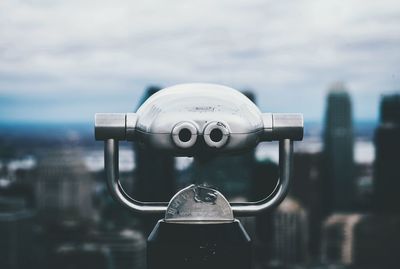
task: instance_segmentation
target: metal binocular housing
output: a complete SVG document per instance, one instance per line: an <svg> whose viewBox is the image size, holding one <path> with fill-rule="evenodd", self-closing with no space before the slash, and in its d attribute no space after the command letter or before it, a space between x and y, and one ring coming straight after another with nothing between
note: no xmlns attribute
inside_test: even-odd
<svg viewBox="0 0 400 269"><path fill-rule="evenodd" d="M254 149L261 141L279 141L279 167L280 177L274 191L265 198L256 202L230 203L233 213L237 215L252 215L275 206L283 200L287 193L292 169L293 141L303 140L303 118L301 114L283 113L262 113L257 106L244 95L238 91L228 87L211 84L183 84L163 89L156 93L140 106L136 113L98 113L95 117L95 140L104 140L105 149L105 167L107 179L107 184L114 199L129 209L141 213L161 213L166 211L168 202L146 202L138 201L126 194L119 181L118 174L118 141L123 140L139 142L146 147L169 152L176 156L210 156L222 153L228 154Z"/></svg>

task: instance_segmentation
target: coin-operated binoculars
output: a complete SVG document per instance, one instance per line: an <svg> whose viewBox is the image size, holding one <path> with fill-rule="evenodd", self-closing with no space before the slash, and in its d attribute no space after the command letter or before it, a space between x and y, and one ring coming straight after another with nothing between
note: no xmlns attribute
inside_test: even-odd
<svg viewBox="0 0 400 269"><path fill-rule="evenodd" d="M302 140L303 134L303 119L301 114L261 113L257 106L241 93L228 87L209 84L184 84L163 89L149 98L135 113L109 113L95 114L95 140L104 140L105 168L108 188L113 198L123 206L136 213L165 213L164 219L160 220L148 238L147 261L148 269L171 268L222 268L239 269L251 268L251 240L235 216L243 216L254 215L278 205L286 196L291 177L293 141ZM192 185L178 192L169 202L144 202L135 200L124 191L118 177L118 144L120 140L136 141L147 147L170 152L177 156L191 156L204 160L218 154L238 153L252 149L261 141L279 141L279 180L273 192L258 202L229 203L221 193L209 187Z"/></svg>

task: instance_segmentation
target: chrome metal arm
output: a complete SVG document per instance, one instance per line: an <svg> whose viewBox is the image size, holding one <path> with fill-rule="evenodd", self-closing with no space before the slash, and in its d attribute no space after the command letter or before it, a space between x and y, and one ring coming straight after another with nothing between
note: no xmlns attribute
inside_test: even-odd
<svg viewBox="0 0 400 269"><path fill-rule="evenodd" d="M109 190L114 200L133 212L140 213L148 213L152 214L163 213L167 210L168 202L144 202L136 200L129 196L124 190L119 180L119 170L118 165L119 161L118 154L118 140L112 139L107 139L104 143L106 180ZM253 215L277 206L285 197L288 191L291 175L292 158L293 148L293 141L287 139L279 140L279 167L280 177L274 191L266 198L256 202L231 203L232 209L236 216L240 216Z"/></svg>
<svg viewBox="0 0 400 269"><path fill-rule="evenodd" d="M292 174L292 165L293 145L293 141L288 139L284 139L279 141L279 178L277 184L274 189L272 193L265 198L259 201L255 202L231 203L232 210L235 215L239 216L254 215L258 213L262 212L275 207L285 198L288 192L291 178Z"/></svg>
<svg viewBox="0 0 400 269"><path fill-rule="evenodd" d="M104 143L105 168L107 185L110 192L114 200L122 205L126 208L137 213L152 213L150 214L164 213L167 208L168 202L144 202L136 200L130 197L124 190L119 180L119 173L118 140L112 139L106 139Z"/></svg>

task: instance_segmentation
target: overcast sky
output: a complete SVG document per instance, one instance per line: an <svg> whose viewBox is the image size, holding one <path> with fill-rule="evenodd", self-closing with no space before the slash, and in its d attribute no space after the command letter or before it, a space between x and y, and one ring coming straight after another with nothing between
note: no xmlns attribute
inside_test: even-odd
<svg viewBox="0 0 400 269"><path fill-rule="evenodd" d="M208 0L196 1L170 0L166 1L98 0L0 0L0 121L91 121L95 112L125 112L133 110L147 84L166 86L186 82L206 82L219 83L239 89L254 89L258 103L264 112L302 112L308 120L319 120L323 117L326 93L329 85L337 81L344 81L353 99L355 119L373 119L377 118L380 95L400 90L400 0L294 1L254 1Z"/></svg>

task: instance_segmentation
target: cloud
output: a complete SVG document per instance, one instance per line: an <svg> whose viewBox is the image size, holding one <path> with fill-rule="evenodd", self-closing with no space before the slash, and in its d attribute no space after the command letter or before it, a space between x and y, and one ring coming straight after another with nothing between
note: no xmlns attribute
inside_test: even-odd
<svg viewBox="0 0 400 269"><path fill-rule="evenodd" d="M149 84L169 85L184 82L216 82L239 88L250 88L256 90L258 102L265 111L302 111L308 119L322 119L326 90L333 81L342 80L346 82L354 100L356 118L375 118L377 114L379 95L383 92L395 90L399 83L400 4L396 1L349 0L345 2L332 1L257 1L208 1L189 2L181 0L161 1L131 1L125 0L111 1L56 1L24 1L2 0L0 4L0 84L1 118L23 118L25 113L41 119L51 118L53 114L60 113L65 120L90 119L95 111L132 110L144 87ZM82 113L76 113L78 107L82 107ZM16 102L5 102L12 99Z"/></svg>

